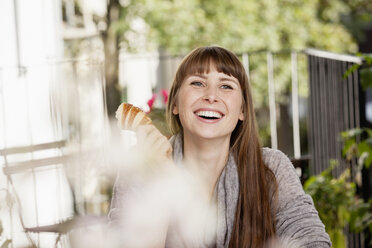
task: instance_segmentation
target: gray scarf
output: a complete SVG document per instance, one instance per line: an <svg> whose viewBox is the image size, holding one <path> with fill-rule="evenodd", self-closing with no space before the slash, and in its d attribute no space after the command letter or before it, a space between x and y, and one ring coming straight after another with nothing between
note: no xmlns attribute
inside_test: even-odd
<svg viewBox="0 0 372 248"><path fill-rule="evenodd" d="M215 195L217 198L217 231L216 248L223 248L228 247L232 232L234 224L235 214L239 193L239 183L237 170L237 166L235 160L233 156L230 151L229 157L227 163L218 180L215 190ZM170 141L173 146L173 159L176 164L181 164L183 159L183 140L181 134L176 134L178 135L173 136Z"/></svg>

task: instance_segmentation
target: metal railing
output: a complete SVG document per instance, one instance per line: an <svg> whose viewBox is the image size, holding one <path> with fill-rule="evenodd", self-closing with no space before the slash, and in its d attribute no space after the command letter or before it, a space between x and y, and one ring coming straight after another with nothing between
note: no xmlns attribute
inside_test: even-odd
<svg viewBox="0 0 372 248"><path fill-rule="evenodd" d="M344 76L347 70L355 64L361 64L362 60L359 57L332 53L313 49L310 49L305 51L308 56L310 94L309 133L311 161L310 166L312 174L318 174L329 167L331 159L336 159L339 164L332 172L335 177L338 177L346 168L350 168L353 178L355 165L356 161L346 162L342 155L343 143L341 139L341 132L350 129L361 127L360 119L361 115L359 111L360 107L360 90L359 73L357 69L345 77ZM365 248L364 233L357 234L348 233L348 247L355 248Z"/></svg>
<svg viewBox="0 0 372 248"><path fill-rule="evenodd" d="M305 51L308 55L310 95L309 133L311 146L312 162L312 174L318 174L329 166L330 159L337 159L341 164L334 170L335 176L340 175L348 165L342 157L342 152L343 144L340 137L341 132L353 128L360 127L359 98L359 77L357 69L345 78L343 77L346 72L354 63L361 64L362 60L358 57L353 56L336 54L312 49Z"/></svg>

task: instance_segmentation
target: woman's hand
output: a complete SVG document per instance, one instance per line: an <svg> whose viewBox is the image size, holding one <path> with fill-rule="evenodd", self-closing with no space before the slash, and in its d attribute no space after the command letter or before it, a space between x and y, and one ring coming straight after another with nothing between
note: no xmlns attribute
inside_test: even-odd
<svg viewBox="0 0 372 248"><path fill-rule="evenodd" d="M168 139L163 135L161 133L154 125L150 124L151 125L143 125L139 126L136 130L137 138L137 148L141 151L147 156L151 156L149 157L156 160L163 159L172 160L172 147Z"/></svg>

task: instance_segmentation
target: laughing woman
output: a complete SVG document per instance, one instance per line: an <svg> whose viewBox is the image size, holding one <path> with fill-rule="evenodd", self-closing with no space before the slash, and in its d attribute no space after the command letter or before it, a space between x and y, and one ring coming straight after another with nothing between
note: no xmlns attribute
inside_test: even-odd
<svg viewBox="0 0 372 248"><path fill-rule="evenodd" d="M167 117L170 128L174 136L170 139L169 144L163 143L163 146L172 146L175 165L186 161L190 164L197 165L199 175L205 183L210 200L215 202L217 207L217 232L215 240L209 247L266 247L274 240L290 243L295 243L300 247L330 247L331 243L310 196L304 193L302 186L293 166L287 157L280 151L261 147L257 130L251 90L246 73L239 59L232 52L220 47L213 46L197 48L187 55L179 66L170 92L167 110ZM154 127L152 132L162 135Z"/></svg>

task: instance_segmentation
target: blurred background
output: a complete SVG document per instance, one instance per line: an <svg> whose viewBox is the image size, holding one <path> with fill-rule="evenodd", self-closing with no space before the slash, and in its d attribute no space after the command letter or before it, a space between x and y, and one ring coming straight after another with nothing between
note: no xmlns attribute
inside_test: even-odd
<svg viewBox="0 0 372 248"><path fill-rule="evenodd" d="M358 163L356 157L345 162L346 152L342 153L341 131L371 126L372 118L367 107L372 94L362 89L361 83L368 86L371 81L372 25L372 1L365 0L140 0L1 0L0 6L0 161L2 168L0 175L0 247L71 247L70 229L57 225L83 216L86 224L97 221L108 212L114 178L106 151L111 138L118 131L114 121L116 109L122 101L129 102L148 112L164 135L170 135L164 123L164 108L175 71L183 56L195 47L209 45L223 46L237 54L247 71L252 86L259 129L263 145L282 150L291 158L303 183L311 176L318 174L329 166L329 159L339 159L342 166L332 175L337 178L344 170ZM346 247L368 247L371 237L363 233L371 224L371 216L357 236L348 236L348 227L341 227ZM368 201L371 189L371 173L367 166L362 168L362 182L354 193ZM122 138L127 145L133 143L133 134L123 134ZM361 131L354 136L356 144L364 138ZM354 172L348 181L353 182L358 173ZM335 84L325 87L329 81ZM327 135L332 132L338 132L332 136Z"/></svg>

